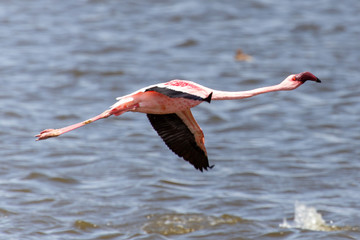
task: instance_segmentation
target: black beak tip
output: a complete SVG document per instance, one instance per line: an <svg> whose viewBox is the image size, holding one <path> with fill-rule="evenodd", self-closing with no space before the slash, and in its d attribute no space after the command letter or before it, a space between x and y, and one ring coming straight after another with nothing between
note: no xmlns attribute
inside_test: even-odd
<svg viewBox="0 0 360 240"><path fill-rule="evenodd" d="M321 80L318 78L316 78L316 82L321 83Z"/></svg>

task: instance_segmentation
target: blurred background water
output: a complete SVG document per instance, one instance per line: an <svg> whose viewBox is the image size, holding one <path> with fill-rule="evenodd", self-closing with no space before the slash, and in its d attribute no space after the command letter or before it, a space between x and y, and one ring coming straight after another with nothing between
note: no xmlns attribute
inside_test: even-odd
<svg viewBox="0 0 360 240"><path fill-rule="evenodd" d="M35 1L1 1L0 6L0 162L0 239L360 239L360 215L359 134L360 108L359 71L360 53L360 2L356 0L286 1L251 0L201 1L128 1L100 0L60 1L39 0ZM192 111L205 134L210 163L216 165L214 169L201 173L169 151L151 127L144 114L130 113L97 122L55 139L35 143L33 135L46 128L57 128L81 121L101 112L114 103L116 97L125 95L145 86L174 79L187 79L215 89L236 91L276 84L290 74L309 70L322 80L322 84L308 83L294 91L271 93L244 100L215 102L198 106ZM236 61L235 54L238 49L253 57L248 61Z"/></svg>

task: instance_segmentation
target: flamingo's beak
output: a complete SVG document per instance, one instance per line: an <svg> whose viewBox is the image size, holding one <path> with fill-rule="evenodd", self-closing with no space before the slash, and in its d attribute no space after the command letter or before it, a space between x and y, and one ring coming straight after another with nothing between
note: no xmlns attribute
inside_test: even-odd
<svg viewBox="0 0 360 240"><path fill-rule="evenodd" d="M320 83L321 83L321 80L311 73L309 72L304 72L300 73L296 75L297 79L298 80L304 83L304 82L308 80L313 81Z"/></svg>

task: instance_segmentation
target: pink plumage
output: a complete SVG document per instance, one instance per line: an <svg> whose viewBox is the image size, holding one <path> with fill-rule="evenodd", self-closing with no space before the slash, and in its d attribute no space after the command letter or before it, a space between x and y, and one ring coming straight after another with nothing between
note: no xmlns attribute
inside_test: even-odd
<svg viewBox="0 0 360 240"><path fill-rule="evenodd" d="M191 113L190 109L205 101L210 103L213 100L227 100L247 98L264 93L276 91L292 90L298 87L308 80L319 82L321 81L310 72L297 73L289 76L279 84L246 91L230 92L211 89L190 81L182 80L175 80L146 87L126 96L117 98L118 102L113 105L109 109L98 115L85 121L62 128L58 129L46 129L36 136L38 140L43 140L48 138L55 137L101 119L114 115L118 116L128 111L146 113L150 122L159 135L170 149L179 156L188 161L197 169L203 171L213 167L209 165L205 144L203 132Z"/></svg>

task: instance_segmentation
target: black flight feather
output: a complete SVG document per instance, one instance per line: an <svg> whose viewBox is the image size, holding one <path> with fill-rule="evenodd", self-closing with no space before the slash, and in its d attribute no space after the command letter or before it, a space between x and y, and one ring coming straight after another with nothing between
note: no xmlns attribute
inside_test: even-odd
<svg viewBox="0 0 360 240"><path fill-rule="evenodd" d="M211 168L214 166L209 166L208 159L205 153L196 143L194 135L192 133L177 114L173 113L174 114L147 114L149 120L155 130L169 148L180 157L189 162L197 169L203 172L203 169Z"/></svg>
<svg viewBox="0 0 360 240"><path fill-rule="evenodd" d="M184 98L201 101L205 101L209 103L210 103L212 94L211 92L208 97L204 98L191 94L179 91L174 90L172 89L159 87L155 86L156 87L152 87L145 90L145 92L150 91L154 91L162 94L167 96L171 98Z"/></svg>

